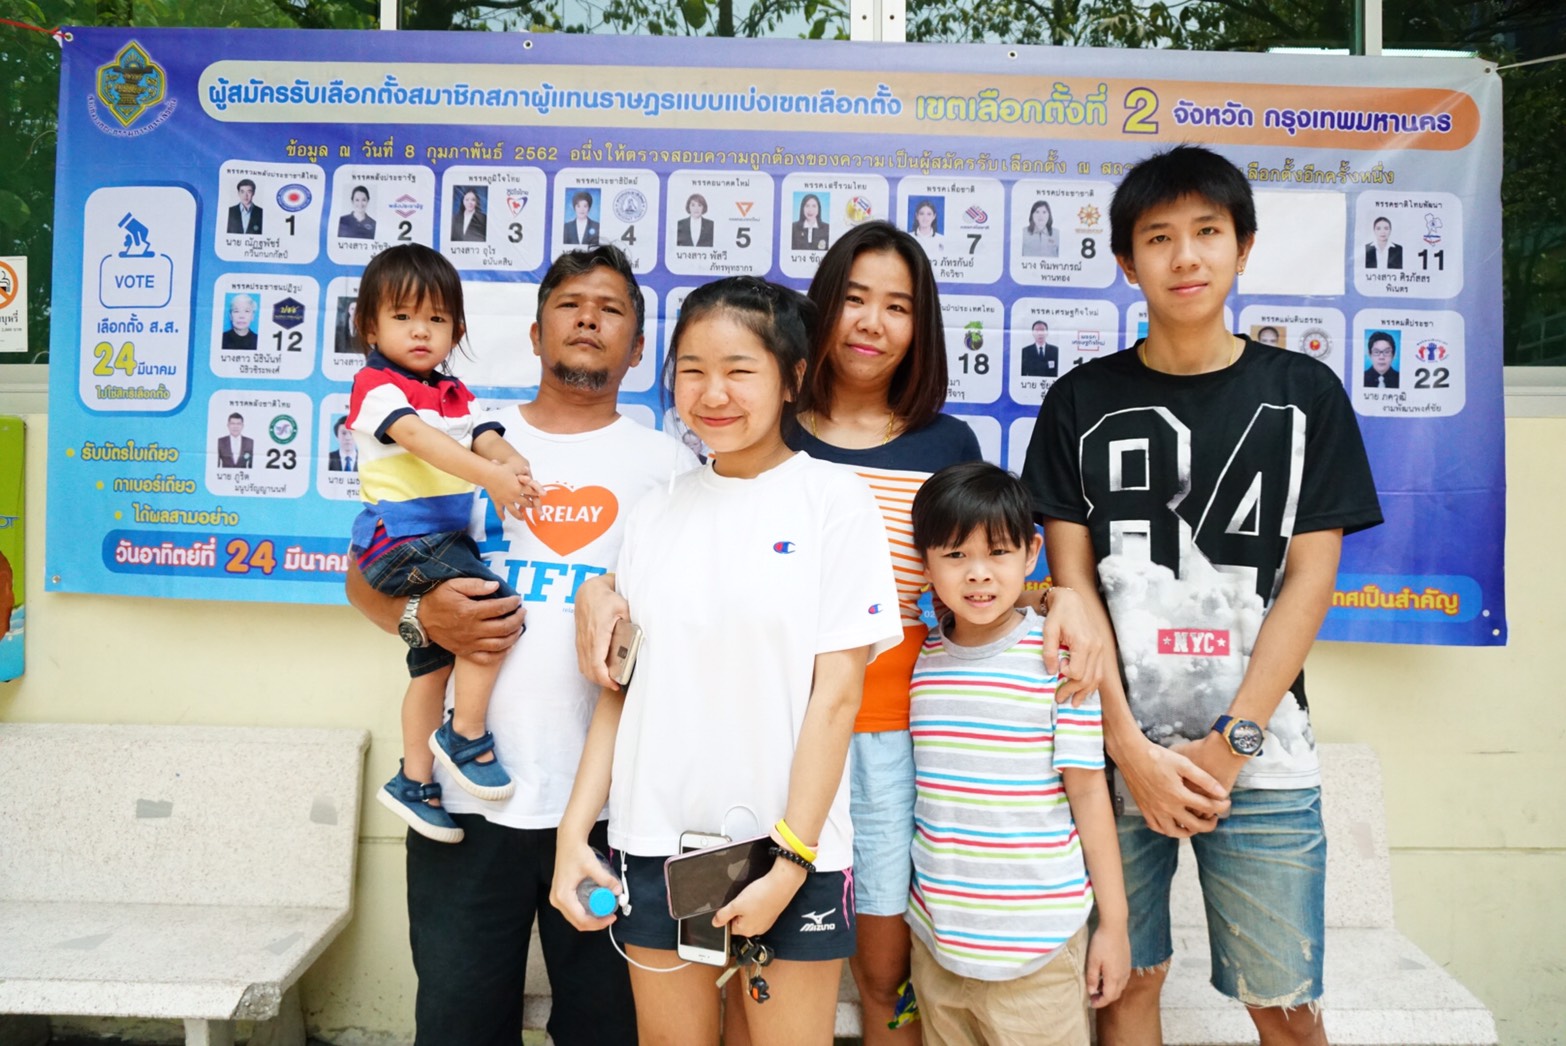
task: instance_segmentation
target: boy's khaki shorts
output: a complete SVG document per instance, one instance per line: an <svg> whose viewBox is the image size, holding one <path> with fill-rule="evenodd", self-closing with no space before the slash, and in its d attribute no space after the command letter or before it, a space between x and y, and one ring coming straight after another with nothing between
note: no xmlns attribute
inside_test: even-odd
<svg viewBox="0 0 1566 1046"><path fill-rule="evenodd" d="M919 1006L924 1046L1089 1046L1089 1001L1084 980L1088 930L1084 925L1040 970L1009 981L984 981L955 974L941 967L927 947L916 936L912 942L912 977Z"/></svg>

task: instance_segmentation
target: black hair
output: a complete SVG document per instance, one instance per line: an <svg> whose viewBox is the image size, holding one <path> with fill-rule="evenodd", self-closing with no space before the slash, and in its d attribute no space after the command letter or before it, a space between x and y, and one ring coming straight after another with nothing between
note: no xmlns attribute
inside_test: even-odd
<svg viewBox="0 0 1566 1046"><path fill-rule="evenodd" d="M242 178L236 185L236 190L245 188L247 186L251 189L253 193L256 191L256 183L249 178Z"/></svg>
<svg viewBox="0 0 1566 1046"><path fill-rule="evenodd" d="M752 276L737 276L710 282L695 289L682 303L665 362L665 388L672 391L677 370L678 347L686 330L695 323L715 313L723 314L752 333L773 358L777 366L784 397L780 428L786 435L794 425L802 390L801 365L808 361L815 334L818 310L810 299L796 290Z"/></svg>
<svg viewBox="0 0 1566 1046"><path fill-rule="evenodd" d="M691 193L688 198L685 207L687 214L692 202L699 202L704 215L709 209L707 201L703 195L699 193Z"/></svg>
<svg viewBox="0 0 1566 1046"><path fill-rule="evenodd" d="M332 428L332 433L334 437L338 434L340 430L346 427L348 418L346 414L337 418L334 422Z"/></svg>
<svg viewBox="0 0 1566 1046"><path fill-rule="evenodd" d="M361 184L354 186L350 193L350 202L354 196L360 193L365 194L367 201L371 196L370 192L366 186Z"/></svg>
<svg viewBox="0 0 1566 1046"><path fill-rule="evenodd" d="M901 258L909 271L912 285L913 337L908 351L894 373L888 393L888 405L907 431L918 430L933 421L944 405L948 383L947 358L938 287L926 252L910 234L884 221L868 221L854 227L838 239L824 255L807 292L821 317L799 409L831 415L836 376L829 348L840 320L854 262L861 253L892 252Z"/></svg>
<svg viewBox="0 0 1566 1046"><path fill-rule="evenodd" d="M234 412L229 415L228 416L227 420L239 420L242 422L245 420L243 415L238 412Z"/></svg>
<svg viewBox="0 0 1566 1046"><path fill-rule="evenodd" d="M923 555L935 548L950 548L961 544L979 528L983 527L987 542L996 547L1005 546L1027 549L1035 530L1027 490L1017 477L988 462L971 461L944 468L925 481L914 499L911 511L914 543Z"/></svg>
<svg viewBox="0 0 1566 1046"><path fill-rule="evenodd" d="M1378 342L1385 342L1395 353L1397 349L1397 341L1390 332L1382 330L1374 330L1367 336L1366 345L1366 351L1370 352L1372 346Z"/></svg>
<svg viewBox="0 0 1566 1046"><path fill-rule="evenodd" d="M571 205L573 209L578 202L586 201L591 205L593 201L593 197L591 193L585 190L580 190L572 195Z"/></svg>
<svg viewBox="0 0 1566 1046"><path fill-rule="evenodd" d="M462 287L457 271L445 257L428 246L416 243L406 243L385 249L371 259L361 275L353 323L356 342L361 351L368 351L382 305L406 303L417 309L428 298L435 308L447 314L454 325L453 342L459 342L466 332L466 323Z"/></svg>
<svg viewBox="0 0 1566 1046"><path fill-rule="evenodd" d="M1201 198L1227 211L1233 223L1238 243L1243 247L1256 235L1257 225L1253 194L1244 174L1226 158L1202 146L1180 145L1152 155L1134 165L1126 174L1113 196L1109 211L1111 230L1111 250L1118 258L1131 258L1135 224L1149 211L1187 197Z"/></svg>
<svg viewBox="0 0 1566 1046"><path fill-rule="evenodd" d="M541 325L544 308L549 298L561 283L598 267L608 268L622 277L634 311L637 336L643 335L646 305L629 261L619 248L611 244L604 244L594 248L563 253L551 264L539 286L537 308L535 318Z"/></svg>
<svg viewBox="0 0 1566 1046"><path fill-rule="evenodd" d="M798 219L801 223L804 219L804 209L806 201L815 200L817 207L817 220L819 221L823 218L821 200L815 193L806 193L800 200Z"/></svg>

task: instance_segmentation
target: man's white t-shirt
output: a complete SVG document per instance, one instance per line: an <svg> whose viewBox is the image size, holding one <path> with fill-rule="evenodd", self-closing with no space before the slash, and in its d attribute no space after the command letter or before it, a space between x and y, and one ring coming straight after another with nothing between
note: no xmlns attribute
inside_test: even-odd
<svg viewBox="0 0 1566 1046"><path fill-rule="evenodd" d="M494 687L487 717L502 763L518 787L506 802L481 802L462 790L437 762L436 773L445 807L452 812L477 813L494 823L525 829L556 828L567 804L598 692L578 671L574 627L574 595L580 583L614 568L631 508L650 491L666 487L676 475L698 467L697 458L678 441L622 416L603 428L580 434L550 434L531 426L513 405L485 415L505 426L505 439L526 458L545 495L529 519L500 521L481 490L475 501L470 530L490 568L517 589L526 612L526 631L505 659Z"/></svg>
<svg viewBox="0 0 1566 1046"><path fill-rule="evenodd" d="M902 641L902 631L884 524L865 481L838 466L798 454L754 479L725 478L709 467L687 474L642 501L628 523L615 578L645 636L618 730L610 798L609 843L636 856L677 854L681 831L721 832L737 839L763 833L785 813L790 771L810 696L816 654L870 646L873 655ZM821 836L816 866L825 871L843 870L852 862L846 769Z"/></svg>

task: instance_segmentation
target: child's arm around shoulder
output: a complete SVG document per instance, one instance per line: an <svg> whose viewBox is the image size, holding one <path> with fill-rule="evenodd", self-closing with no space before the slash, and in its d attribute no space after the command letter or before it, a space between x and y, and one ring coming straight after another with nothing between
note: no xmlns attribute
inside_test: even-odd
<svg viewBox="0 0 1566 1046"><path fill-rule="evenodd" d="M410 412L397 417L386 429L386 435L404 450L443 472L483 487L503 519L508 513L519 518L528 499L540 493L523 458L510 449L503 439L491 430L476 436L472 450ZM521 475L515 465L489 459L482 449L498 442L512 458L521 463Z"/></svg>
<svg viewBox="0 0 1566 1046"><path fill-rule="evenodd" d="M1099 921L1089 943L1086 967L1086 983L1092 1006L1097 1009L1118 1000L1130 976L1130 948L1128 932L1128 910L1116 825L1104 769L1063 767L1060 771L1083 852L1084 860L1093 888Z"/></svg>

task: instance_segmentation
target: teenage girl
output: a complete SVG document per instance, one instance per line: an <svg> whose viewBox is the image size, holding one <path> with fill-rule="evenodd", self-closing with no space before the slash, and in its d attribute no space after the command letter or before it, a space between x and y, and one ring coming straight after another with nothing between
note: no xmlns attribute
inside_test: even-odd
<svg viewBox="0 0 1566 1046"><path fill-rule="evenodd" d="M744 1002L751 1040L763 1046L831 1041L841 961L854 952L852 841L845 765L868 658L902 639L882 517L864 483L846 471L790 449L787 442L811 344L814 308L801 294L751 277L709 283L685 299L667 362L679 418L712 451L712 461L642 500L629 515L614 584L646 636L631 687L601 691L570 802L560 825L552 902L581 930L609 927L629 958L642 1043L718 1043L720 1027L716 969L676 959L677 924L669 917L662 866L686 830L740 838L771 834L775 851L772 869L712 917L738 937L760 938L776 955L766 972L773 1003ZM585 840L607 797L614 870L629 891L630 914L594 919L577 902L576 887L585 876L613 885Z"/></svg>

